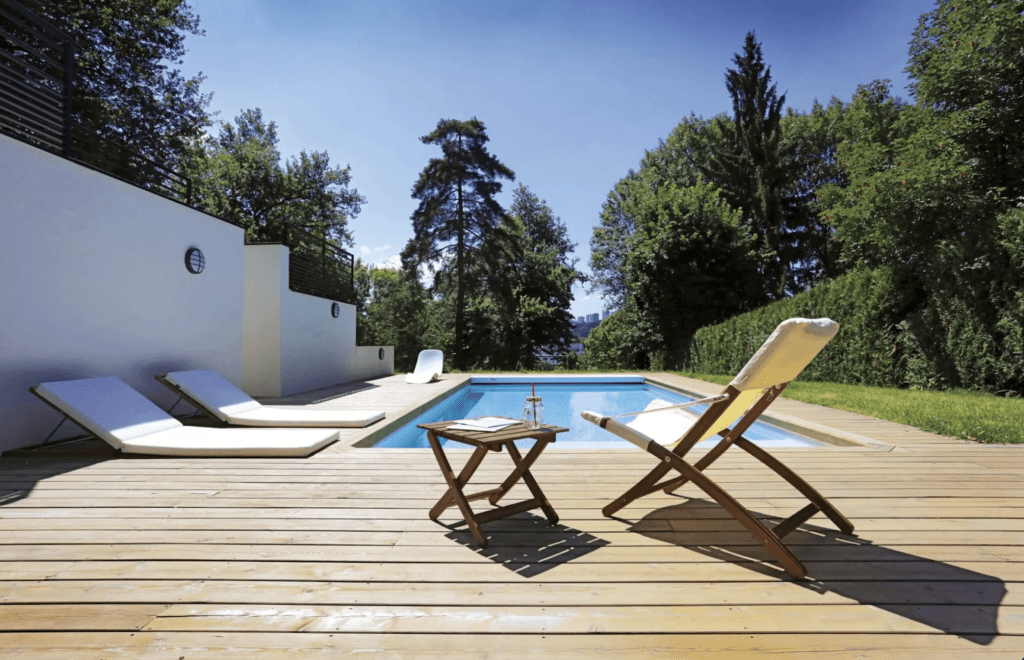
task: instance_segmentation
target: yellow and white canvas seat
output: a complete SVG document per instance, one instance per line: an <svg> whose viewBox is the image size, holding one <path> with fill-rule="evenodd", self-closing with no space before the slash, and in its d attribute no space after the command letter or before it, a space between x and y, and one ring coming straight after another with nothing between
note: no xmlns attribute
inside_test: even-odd
<svg viewBox="0 0 1024 660"><path fill-rule="evenodd" d="M581 414L584 418L645 450L659 460L658 466L632 488L603 509L604 515L610 516L637 499L660 489L668 493L691 481L716 501L751 532L790 574L802 579L807 571L780 539L817 513L822 512L844 533L853 533L853 525L818 492L768 452L744 438L743 434L837 333L840 325L827 318L813 320L795 318L782 322L721 394L680 406L653 405L638 413L610 416L588 411ZM781 476L808 499L808 505L771 529L702 472L733 444L742 448ZM699 442L717 435L722 438L710 451L692 465L682 458ZM684 408L705 402L709 405L701 415L695 415ZM631 416L637 419L627 424L615 419ZM673 469L679 476L661 481Z"/></svg>

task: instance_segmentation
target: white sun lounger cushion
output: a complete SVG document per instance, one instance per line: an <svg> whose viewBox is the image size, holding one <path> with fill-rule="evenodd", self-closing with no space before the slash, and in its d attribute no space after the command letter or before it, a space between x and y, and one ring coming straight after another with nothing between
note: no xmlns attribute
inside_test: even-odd
<svg viewBox="0 0 1024 660"><path fill-rule="evenodd" d="M811 361L838 332L839 324L827 318L815 319L794 318L782 322L737 375L730 384L738 390L761 389L793 381Z"/></svg>
<svg viewBox="0 0 1024 660"><path fill-rule="evenodd" d="M418 356L416 366L413 373L407 374L406 379L407 383L414 384L419 384L428 383L438 379L443 371L443 351L434 349L422 350Z"/></svg>
<svg viewBox="0 0 1024 660"><path fill-rule="evenodd" d="M385 418L384 411L363 411L315 410L302 407L291 408L262 406L258 409L230 415L227 421L232 424L247 426L279 427L283 426L306 427L328 427L332 428L355 427L363 427Z"/></svg>
<svg viewBox="0 0 1024 660"><path fill-rule="evenodd" d="M203 404L221 420L227 422L230 416L261 408L261 404L214 371L210 370L175 371L166 374L165 378L187 395Z"/></svg>
<svg viewBox="0 0 1024 660"><path fill-rule="evenodd" d="M36 392L79 424L117 449L122 449L122 443L139 437L170 429L182 427L181 423L166 413L142 395L116 377L102 377L76 380L42 383L35 388Z"/></svg>
<svg viewBox="0 0 1024 660"><path fill-rule="evenodd" d="M338 431L331 429L239 428L215 428L191 426L182 426L124 442L121 448L124 452L173 456L214 457L304 457L338 440Z"/></svg>
<svg viewBox="0 0 1024 660"><path fill-rule="evenodd" d="M339 432L333 430L301 429L221 429L198 427L186 427L115 376L43 383L34 388L36 392L84 428L117 449L131 453L192 456L304 456L336 440Z"/></svg>
<svg viewBox="0 0 1024 660"><path fill-rule="evenodd" d="M247 426L286 427L363 427L386 417L383 411L350 410L346 411L310 409L305 407L271 407L260 404L217 373L209 370L170 372L164 377L191 398L201 403L223 421L232 424Z"/></svg>

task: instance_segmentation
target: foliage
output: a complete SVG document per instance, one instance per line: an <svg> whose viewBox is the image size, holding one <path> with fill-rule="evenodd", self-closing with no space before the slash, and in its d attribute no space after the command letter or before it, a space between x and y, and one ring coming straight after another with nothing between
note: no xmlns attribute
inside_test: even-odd
<svg viewBox="0 0 1024 660"><path fill-rule="evenodd" d="M547 205L522 184L513 192L513 203L504 224L505 243L496 257L500 265L486 274L487 295L472 302L473 314L490 316L490 324L476 323L478 330L472 334L478 341L485 336L490 349L472 351L478 362L483 358L499 368L516 369L533 369L538 367L538 355L562 355L568 352L573 335L570 308L573 299L572 286L583 278L571 257L575 247L568 238L568 229Z"/></svg>
<svg viewBox="0 0 1024 660"><path fill-rule="evenodd" d="M286 225L301 227L343 245L353 245L347 221L356 216L365 200L357 191L348 187L351 182L351 168L331 167L328 153L302 151L297 158L291 157L282 168L275 122L265 122L259 109L244 110L232 123L224 123L217 138L194 143L188 153L184 169L193 181L193 202L204 211L245 228L247 241L280 240L280 229Z"/></svg>
<svg viewBox="0 0 1024 660"><path fill-rule="evenodd" d="M750 308L749 301L757 298L761 290L754 242L740 226L740 212L729 209L716 190L707 183L699 183L682 189L674 184L665 185L638 205L635 231L628 241L626 264L627 280L634 295L637 309L647 318L663 340L659 347L674 355L696 329Z"/></svg>
<svg viewBox="0 0 1024 660"><path fill-rule="evenodd" d="M89 130L162 164L174 167L189 143L199 137L211 121L207 111L211 94L200 94L199 87L205 76L201 74L187 80L175 66L181 66L186 34L203 35L198 18L185 0L121 0L114 2L95 0L62 0L56 3L37 0L23 0L22 4L72 37L75 42L75 81L73 95L73 110L76 120Z"/></svg>
<svg viewBox="0 0 1024 660"><path fill-rule="evenodd" d="M810 113L801 113L790 108L780 122L782 150L790 159L787 195L794 200L792 225L803 228L798 243L799 255L789 268L794 290L804 290L814 285L837 277L848 269L834 240L834 228L825 220L823 211L816 194L819 189L828 184L847 186L846 174L838 162L837 149L841 140L847 106L834 97L826 108L815 100Z"/></svg>
<svg viewBox="0 0 1024 660"><path fill-rule="evenodd" d="M646 326L646 321L631 303L613 313L592 330L584 342L584 352L579 366L589 370L648 369L652 367L652 356L660 342L657 331Z"/></svg>
<svg viewBox="0 0 1024 660"><path fill-rule="evenodd" d="M852 412L916 427L930 432L979 442L1017 444L1024 443L1024 400L1015 393L1008 393L1007 397L962 390L952 390L940 392L919 390L899 390L893 388L798 380L788 385L781 397ZM723 385L728 384L735 375L714 375L685 372L680 375Z"/></svg>
<svg viewBox="0 0 1024 660"><path fill-rule="evenodd" d="M845 259L856 268L888 267L899 274L911 299L898 322L897 344L903 357L899 381L917 387L963 387L992 390L1014 386L1022 380L1018 351L1015 357L1013 321L1019 317L1015 294L1024 282L1020 269L1011 268L1006 247L998 242L1000 207L1005 203L984 185L972 158L954 138L964 117L963 111L941 113L925 105L906 105L889 95L887 80L860 87L848 113L847 136L838 149L848 185L825 185L819 192L826 219L833 225Z"/></svg>
<svg viewBox="0 0 1024 660"><path fill-rule="evenodd" d="M972 190L973 171L963 150L950 139L949 120L924 107L906 105L889 95L889 81L878 81L859 88L848 113L845 138L838 148L847 185L827 184L820 189L821 205L844 248L845 255L856 268L901 264L910 269L926 268L940 248L962 244L966 232L972 240L992 229L983 219L990 216L991 206Z"/></svg>
<svg viewBox="0 0 1024 660"><path fill-rule="evenodd" d="M626 279L625 269L629 250L628 241L635 231L638 209L648 197L664 185L671 184L681 187L694 186L701 178L700 165L710 157L713 150L723 143L728 120L722 116L707 120L692 115L684 119L656 149L645 153L639 172L632 171L615 185L602 208L599 227L595 227L591 242L591 270L590 291L601 291L608 307L620 308L626 305L632 294Z"/></svg>
<svg viewBox="0 0 1024 660"><path fill-rule="evenodd" d="M951 136L971 157L973 171L983 189L993 190L1009 201L1024 196L1024 123L1020 119L1024 114L1024 17L1024 0L940 0L934 10L922 15L912 40L907 72L911 78L911 92L920 104L944 116L958 114L957 121L951 124Z"/></svg>
<svg viewBox="0 0 1024 660"><path fill-rule="evenodd" d="M801 380L823 380L842 383L894 386L902 385L899 353L897 349L895 323L902 317L911 301L898 275L887 269L860 271L845 275L788 299L778 301L718 324L702 328L695 333L687 351L686 369L703 373L736 374L780 323L789 318L799 317L812 318L828 317L840 323L840 332L800 376Z"/></svg>
<svg viewBox="0 0 1024 660"><path fill-rule="evenodd" d="M778 299L795 288L789 271L797 260L803 229L794 223L796 200L790 193L790 166L788 155L783 153L781 120L785 94L777 96L775 85L771 85L771 68L764 65L760 46L751 30L746 36L742 55L735 54L733 61L737 68L726 70L726 86L732 99L733 115L728 148L715 150L703 169L706 177L723 190L724 196L731 207L740 209L748 231L757 241L756 251L766 299Z"/></svg>
<svg viewBox="0 0 1024 660"><path fill-rule="evenodd" d="M424 339L428 333L429 321L427 309L429 297L417 278L397 270L378 268L374 270L360 260L355 265L355 284L357 292L357 331L356 344L361 345L388 345L394 347L395 370L409 372L413 370L420 351L429 346Z"/></svg>
<svg viewBox="0 0 1024 660"><path fill-rule="evenodd" d="M464 345L468 356L465 368L519 370L541 368L540 355L562 355L568 352L573 337L570 311L573 284L583 278L571 257L575 246L569 241L567 228L545 203L521 184L513 193L513 203L500 228L477 246L463 273L466 301ZM436 268L431 307L437 314L439 329L445 328L448 350L454 338L453 308L458 281L454 258L448 256Z"/></svg>
<svg viewBox="0 0 1024 660"><path fill-rule="evenodd" d="M485 144L489 140L483 123L474 117L468 121L441 120L434 131L419 139L425 144L435 144L441 146L443 157L431 159L414 185L412 197L421 201L412 216L414 235L404 253L404 258L419 264L434 262L450 254L454 255L456 297L453 354L455 366L461 369L468 363L465 344L466 279L467 261L472 253L479 252L482 244L500 233L505 213L494 197L503 188L498 178L514 179L514 173L487 151Z"/></svg>
<svg viewBox="0 0 1024 660"><path fill-rule="evenodd" d="M978 316L978 305L970 304L964 292L949 292L956 284L949 285L942 295L922 295L911 275L902 269L883 268L854 272L783 301L779 301L696 332L689 345L685 364L687 369L706 373L737 373L779 323L790 317L829 317L841 324L840 333L803 373L800 379L884 386L941 389L962 387L993 392L1022 391L1024 368L1019 319L1024 317L1019 295L1005 306L1005 311L994 320ZM1018 329L1015 334L1008 328L1013 323ZM1001 319L1006 327L997 327Z"/></svg>

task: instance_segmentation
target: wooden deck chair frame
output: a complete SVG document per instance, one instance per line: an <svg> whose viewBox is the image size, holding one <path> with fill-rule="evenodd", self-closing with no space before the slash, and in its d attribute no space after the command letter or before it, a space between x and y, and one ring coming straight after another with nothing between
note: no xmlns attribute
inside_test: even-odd
<svg viewBox="0 0 1024 660"><path fill-rule="evenodd" d="M842 533L851 534L855 528L852 523L815 489L776 458L744 437L744 433L789 384L785 382L773 385L764 390L732 429L726 428L716 433L722 438L710 451L692 465L683 458L734 404L742 405L741 397L744 393L732 385L727 386L718 400L711 403L672 449L635 432L632 428L612 418L584 416L609 431L632 442L657 458L661 463L635 485L603 509L602 513L609 517L637 499L660 490L670 493L688 482L692 482L718 503L750 532L781 564L788 573L799 579L806 577L806 568L783 543L781 539L819 512L825 514ZM740 447L784 479L806 497L809 504L772 528L760 520L721 487L702 473L733 445ZM678 476L661 481L671 471L679 472Z"/></svg>

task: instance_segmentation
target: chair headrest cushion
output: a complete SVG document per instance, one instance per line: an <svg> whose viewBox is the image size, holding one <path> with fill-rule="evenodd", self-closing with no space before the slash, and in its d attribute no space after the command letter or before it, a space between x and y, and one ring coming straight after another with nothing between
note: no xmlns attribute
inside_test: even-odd
<svg viewBox="0 0 1024 660"><path fill-rule="evenodd" d="M737 375L730 384L740 391L765 388L794 380L810 362L838 332L839 324L828 318L813 319L793 318L782 322Z"/></svg>

